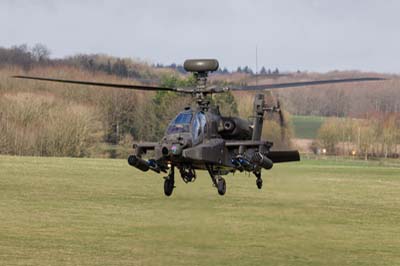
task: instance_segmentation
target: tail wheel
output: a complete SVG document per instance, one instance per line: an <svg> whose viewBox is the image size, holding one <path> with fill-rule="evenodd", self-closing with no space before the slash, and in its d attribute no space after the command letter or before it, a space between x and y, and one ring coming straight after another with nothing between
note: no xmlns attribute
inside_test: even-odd
<svg viewBox="0 0 400 266"><path fill-rule="evenodd" d="M174 188L174 180L169 178L166 178L164 182L164 192L166 196L171 196Z"/></svg>
<svg viewBox="0 0 400 266"><path fill-rule="evenodd" d="M220 177L218 180L217 187L219 195L223 196L226 192L226 183L224 178Z"/></svg>

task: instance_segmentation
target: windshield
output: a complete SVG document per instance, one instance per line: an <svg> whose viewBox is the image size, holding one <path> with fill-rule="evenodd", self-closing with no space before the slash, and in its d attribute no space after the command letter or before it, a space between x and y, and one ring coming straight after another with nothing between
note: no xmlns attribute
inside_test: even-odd
<svg viewBox="0 0 400 266"><path fill-rule="evenodd" d="M183 112L185 113L180 113L170 124L167 130L167 134L174 134L179 133L190 132L190 124L193 116L191 112Z"/></svg>
<svg viewBox="0 0 400 266"><path fill-rule="evenodd" d="M192 136L194 143L198 143L198 142L202 141L203 134L206 123L206 118L204 114L205 113L199 112L199 114L198 112L193 120L192 129Z"/></svg>

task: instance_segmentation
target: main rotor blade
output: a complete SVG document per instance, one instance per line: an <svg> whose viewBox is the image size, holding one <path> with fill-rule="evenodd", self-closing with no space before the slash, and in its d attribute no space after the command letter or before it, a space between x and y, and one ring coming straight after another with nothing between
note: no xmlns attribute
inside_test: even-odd
<svg viewBox="0 0 400 266"><path fill-rule="evenodd" d="M180 89L164 87L148 86L142 85L120 84L114 83L92 82L87 81L69 80L61 79L45 78L41 77L25 76L13 76L13 78L26 79L55 82L62 83L66 83L84 85L100 86L105 87L121 88L126 89L142 90L155 91L181 91Z"/></svg>
<svg viewBox="0 0 400 266"><path fill-rule="evenodd" d="M286 88L294 87L311 86L327 84L342 83L358 82L367 81L376 81L385 80L384 78L368 77L364 78L355 78L343 79L321 80L317 81L295 82L285 83L269 84L263 85L241 86L242 87L234 86L229 86L229 89L233 90L265 90L269 89Z"/></svg>

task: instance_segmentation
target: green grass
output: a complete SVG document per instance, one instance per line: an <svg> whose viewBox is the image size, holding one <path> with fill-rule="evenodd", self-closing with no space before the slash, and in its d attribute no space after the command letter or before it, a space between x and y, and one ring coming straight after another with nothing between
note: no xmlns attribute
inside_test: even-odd
<svg viewBox="0 0 400 266"><path fill-rule="evenodd" d="M318 131L325 119L324 117L314 116L292 116L292 119L296 138L309 139L315 139L317 136Z"/></svg>
<svg viewBox="0 0 400 266"><path fill-rule="evenodd" d="M186 185L179 179L172 198L163 197L162 178L156 174L139 172L128 166L125 160L10 157L2 156L0 160L0 265L400 265L400 167L382 167L375 163L356 162L314 161L277 165L269 172L264 172L264 188L260 191L256 189L254 178L239 174L227 178L228 187L226 196L222 197L218 195L207 175L202 172L195 183Z"/></svg>

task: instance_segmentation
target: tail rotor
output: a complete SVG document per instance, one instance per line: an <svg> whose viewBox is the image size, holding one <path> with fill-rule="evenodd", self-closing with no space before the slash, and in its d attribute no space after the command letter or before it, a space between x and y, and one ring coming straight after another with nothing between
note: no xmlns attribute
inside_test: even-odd
<svg viewBox="0 0 400 266"><path fill-rule="evenodd" d="M280 99L279 101L279 97L277 100L276 111L278 114L279 118L279 122L281 133L281 140L283 144L284 142L285 144L286 140L287 120L285 114L285 113L282 109Z"/></svg>

